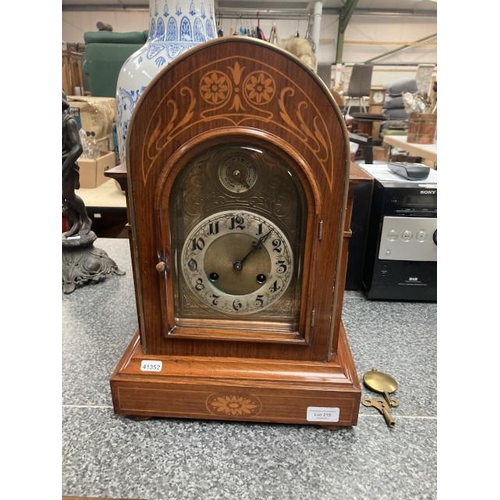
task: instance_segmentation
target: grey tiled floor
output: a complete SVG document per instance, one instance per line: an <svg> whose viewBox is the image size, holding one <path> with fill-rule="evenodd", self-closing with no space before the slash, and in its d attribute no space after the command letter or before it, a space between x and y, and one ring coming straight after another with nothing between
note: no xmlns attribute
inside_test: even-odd
<svg viewBox="0 0 500 500"><path fill-rule="evenodd" d="M167 419L134 420L113 414L109 378L137 327L137 319L128 241L123 239L97 239L95 246L104 250L126 272L126 276L113 276L100 283L84 287L62 298L63 369L62 384L62 495L159 500L217 500L222 499L275 500L384 500L437 499L437 303L378 302L366 300L361 292L346 291L343 318L359 377L373 367L392 375L400 385L394 395L401 404L392 410L397 425L390 429L376 409L360 406L358 426L332 431L310 426L232 423ZM363 398L376 396L363 388Z"/></svg>

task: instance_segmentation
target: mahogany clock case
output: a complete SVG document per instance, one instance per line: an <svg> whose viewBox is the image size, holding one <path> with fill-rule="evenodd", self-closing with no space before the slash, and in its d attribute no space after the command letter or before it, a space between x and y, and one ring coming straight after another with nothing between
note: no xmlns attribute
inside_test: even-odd
<svg viewBox="0 0 500 500"><path fill-rule="evenodd" d="M203 44L176 59L153 80L142 95L131 119L127 145L128 206L131 229L131 249L139 324L139 329L110 379L115 412L127 415L298 423L332 426L356 425L360 398L360 387L341 316L345 280L351 199L349 195L349 141L342 114L322 80L292 55L267 42L243 37L224 37Z"/></svg>

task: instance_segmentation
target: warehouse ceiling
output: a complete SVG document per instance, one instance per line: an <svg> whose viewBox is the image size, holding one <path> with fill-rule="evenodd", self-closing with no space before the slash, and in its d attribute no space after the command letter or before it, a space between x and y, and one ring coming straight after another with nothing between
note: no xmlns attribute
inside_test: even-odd
<svg viewBox="0 0 500 500"><path fill-rule="evenodd" d="M437 16L437 0L322 0L324 14L338 14L350 5L354 8L354 13L379 15L384 14ZM271 15L277 12L306 12L310 11L314 1L294 0L261 1L250 0L214 0L216 11L221 12L227 11L250 12L258 11L263 15ZM149 0L62 0L62 11L98 11L131 10L149 10ZM156 0L162 3L166 0Z"/></svg>

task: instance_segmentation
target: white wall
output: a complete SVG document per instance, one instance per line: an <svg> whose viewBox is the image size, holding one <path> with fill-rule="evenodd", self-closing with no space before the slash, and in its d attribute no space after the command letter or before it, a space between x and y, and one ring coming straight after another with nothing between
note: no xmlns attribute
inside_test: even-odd
<svg viewBox="0 0 500 500"><path fill-rule="evenodd" d="M109 24L113 27L113 31L118 32L141 31L149 29L149 11L116 11L78 12L68 11L62 12L62 41L69 43L84 43L83 35L87 31L97 31L96 23L100 21L104 23Z"/></svg>
<svg viewBox="0 0 500 500"><path fill-rule="evenodd" d="M347 63L364 62L399 48L403 42L409 44L437 33L437 18L412 16L353 15L344 35L343 61ZM145 11L134 12L126 11L105 12L62 12L62 37L64 42L83 42L83 34L87 31L97 31L96 24L99 21L110 24L115 32L136 31L148 30L149 24L149 12ZM437 37L428 42L400 51L376 61L372 81L372 86L380 86L402 78L414 78L417 63L437 63ZM338 16L323 14L321 20L320 44L316 52L318 63L334 63L336 55L336 42L338 30ZM261 19L259 25L268 39L273 23L277 25L279 37L284 38L293 37L297 31L304 38L308 30L308 19L283 20ZM223 18L221 24L225 35L230 35L242 25L249 28L258 24L255 19L244 20ZM416 64L408 67L393 64ZM380 64L390 64L390 66L377 66Z"/></svg>
<svg viewBox="0 0 500 500"><path fill-rule="evenodd" d="M351 19L344 37L343 62L348 63L363 62L387 53L401 47L401 43L410 44L437 33L437 18L429 18L406 16L367 16L355 15ZM372 81L373 86L381 86L399 79L414 77L418 63L437 63L437 37L424 43L411 47L375 61L376 64L386 64L391 66L375 66ZM333 63L336 57L338 26L338 15L322 15L321 22L320 44L316 52L318 63ZM308 20L260 20L260 26L268 38L273 24L276 23L281 38L293 37L298 30L300 36L306 36L308 28ZM256 20L223 19L222 24L225 35L237 31L239 26L250 27L255 24ZM413 64L416 66L394 66L394 64Z"/></svg>

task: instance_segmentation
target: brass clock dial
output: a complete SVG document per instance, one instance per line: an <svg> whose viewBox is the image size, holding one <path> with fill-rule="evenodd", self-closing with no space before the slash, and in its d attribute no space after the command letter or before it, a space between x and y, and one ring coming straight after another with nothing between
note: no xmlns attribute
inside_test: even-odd
<svg viewBox="0 0 500 500"><path fill-rule="evenodd" d="M224 160L221 164L218 172L221 183L225 188L234 193L244 192L250 189L255 185L257 178L257 169L250 159L244 155L239 154L230 157Z"/></svg>
<svg viewBox="0 0 500 500"><path fill-rule="evenodd" d="M182 253L182 271L189 288L199 301L219 312L231 315L251 314L266 309L280 299L290 283L293 272L293 254L291 246L283 232L267 218L249 211L226 211L209 216L200 222L191 232L186 239Z"/></svg>
<svg viewBox="0 0 500 500"><path fill-rule="evenodd" d="M306 225L306 199L300 180L287 161L270 150L251 143L228 144L219 144L205 149L190 160L176 180L169 213L172 222L173 276L176 325L184 325L199 321L206 324L225 320L229 328L247 315L253 315L246 324L248 329L265 330L271 322L275 330L295 331L300 314L301 277Z"/></svg>

